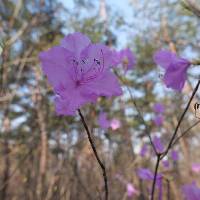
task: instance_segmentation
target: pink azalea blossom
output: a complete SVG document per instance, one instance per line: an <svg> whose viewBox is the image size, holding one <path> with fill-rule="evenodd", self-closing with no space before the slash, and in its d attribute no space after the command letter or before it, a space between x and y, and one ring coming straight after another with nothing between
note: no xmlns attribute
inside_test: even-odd
<svg viewBox="0 0 200 200"><path fill-rule="evenodd" d="M190 64L191 63L187 60L183 58L178 57L175 53L165 50L160 50L156 52L155 52L153 57L156 64L159 65L166 70L164 77L164 83L165 83L167 87L180 91L183 89L187 76L187 69L189 68Z"/></svg>
<svg viewBox="0 0 200 200"><path fill-rule="evenodd" d="M192 171L198 173L200 173L200 163L193 163L192 166Z"/></svg>
<svg viewBox="0 0 200 200"><path fill-rule="evenodd" d="M110 123L110 128L111 126L112 130L116 130L121 127L121 122L117 119L112 119Z"/></svg>
<svg viewBox="0 0 200 200"><path fill-rule="evenodd" d="M60 45L52 48L46 51L40 53L39 57L42 64L42 69L44 73L47 77L50 83L53 87L54 92L58 95L55 99L56 108L56 112L61 115L74 115L77 109L86 104L92 102L96 102L97 98L101 96L105 96L108 97L121 95L122 91L119 84L117 79L114 74L110 71L110 67L112 67L112 52L105 46L101 44L92 44L88 37L80 33L68 34L62 41Z"/></svg>
<svg viewBox="0 0 200 200"><path fill-rule="evenodd" d="M134 196L134 195L139 193L139 191L135 189L135 188L131 183L127 183L126 188L127 192L127 196L130 197Z"/></svg>
<svg viewBox="0 0 200 200"><path fill-rule="evenodd" d="M107 117L106 113L102 112L101 112L98 119L99 126L104 129L105 129L109 128L110 124L110 122L107 118Z"/></svg>

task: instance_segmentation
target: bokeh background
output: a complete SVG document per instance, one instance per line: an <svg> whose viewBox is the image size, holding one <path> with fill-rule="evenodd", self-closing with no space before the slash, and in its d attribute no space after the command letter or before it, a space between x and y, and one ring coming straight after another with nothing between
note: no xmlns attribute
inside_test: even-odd
<svg viewBox="0 0 200 200"><path fill-rule="evenodd" d="M155 157L145 133L145 128L139 117L130 95L130 90L133 95L138 107L142 113L152 135L156 135L161 138L163 145L167 145L171 135L198 79L200 72L199 66L193 66L189 69L187 82L182 93L178 93L165 87L162 80L163 71L157 67L152 58L153 52L161 48L173 51L190 60L200 59L200 0L194 1L191 5L188 1L169 0L118 0L0 0L1 85L0 110L0 200L89 200L102 199L104 186L101 172L89 145L86 134L78 117L67 117L57 116L54 109L52 89L42 74L38 57L39 52L46 50L54 45L58 45L60 40L64 35L78 31L88 35L93 42L100 42L118 50L128 47L133 51L137 58L137 63L134 69L125 74L123 70L118 69L118 73L123 80L122 86L123 92L122 96L109 99L100 98L97 104L84 106L82 110L92 133L98 151L106 166L109 180L109 200L123 200L130 199L143 200L148 199L148 189L151 185L151 181L142 181L136 173L139 168L154 169ZM175 162L169 155L165 160L169 162L169 168L161 165L160 170L164 175L165 179L163 183L163 200L167 199L167 188L170 188L171 200L183 200L181 186L194 181L200 185L200 170L193 170L192 165L200 163L200 142L199 131L200 125L198 124L192 129L174 147L179 157ZM198 91L180 128L180 134L199 120L195 115L194 104L200 102L200 93ZM110 129L104 130L99 127L98 116L101 111L105 111L110 119L115 118L121 122L121 126L115 130ZM152 108L157 101L165 105L164 121L163 125L158 127L153 121L155 114ZM130 196L126 187L129 182L138 192ZM141 157L141 149L145 143L147 147L147 153Z"/></svg>

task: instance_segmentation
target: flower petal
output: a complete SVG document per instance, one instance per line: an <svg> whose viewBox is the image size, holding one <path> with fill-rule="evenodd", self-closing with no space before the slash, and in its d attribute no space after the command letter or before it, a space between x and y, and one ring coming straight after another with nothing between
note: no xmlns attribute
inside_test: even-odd
<svg viewBox="0 0 200 200"><path fill-rule="evenodd" d="M39 55L39 59L40 59L42 65L42 69L44 73L47 77L50 83L54 88L58 86L60 83L65 82L67 81L65 80L71 80L69 76L68 75L68 70L66 65L67 65L70 56L68 53L64 48L60 47L54 47L50 49L51 50L41 52Z"/></svg>
<svg viewBox="0 0 200 200"><path fill-rule="evenodd" d="M114 74L107 70L107 71L102 74L99 78L93 81L89 82L83 86L83 93L88 94L94 94L98 96L105 96L109 97L114 96L118 96L122 94L122 90L117 79Z"/></svg>
<svg viewBox="0 0 200 200"><path fill-rule="evenodd" d="M156 52L155 51L153 58L155 63L166 69L168 69L169 65L176 60L177 56L176 58L176 54L170 51L166 50L160 50Z"/></svg>
<svg viewBox="0 0 200 200"><path fill-rule="evenodd" d="M61 46L68 50L68 51L73 53L74 54L76 59L79 59L81 52L91 43L90 39L86 36L79 32L75 32L77 33L69 34L65 37L63 38L65 39L61 40Z"/></svg>
<svg viewBox="0 0 200 200"><path fill-rule="evenodd" d="M109 128L110 124L110 122L107 118L107 117L106 113L102 112L101 112L98 119L98 123L101 128L105 129Z"/></svg>
<svg viewBox="0 0 200 200"><path fill-rule="evenodd" d="M167 70L164 76L164 81L167 87L170 88L174 89L178 91L181 91L183 89L185 82L187 78L187 67L189 66L183 67L185 66L181 66L178 68L176 67L176 68L172 66L170 66ZM178 65L176 64L177 67Z"/></svg>

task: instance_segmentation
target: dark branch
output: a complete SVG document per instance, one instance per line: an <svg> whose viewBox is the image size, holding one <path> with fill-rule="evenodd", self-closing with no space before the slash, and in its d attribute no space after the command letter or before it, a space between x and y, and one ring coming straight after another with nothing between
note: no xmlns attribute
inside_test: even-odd
<svg viewBox="0 0 200 200"><path fill-rule="evenodd" d="M106 169L104 165L100 159L98 154L94 143L92 139L91 134L88 127L83 115L82 114L80 109L78 109L78 112L81 119L83 125L86 131L90 144L94 153L95 157L98 162L99 166L101 167L104 179L105 189L105 200L108 200L108 183L107 183L108 181L106 173Z"/></svg>

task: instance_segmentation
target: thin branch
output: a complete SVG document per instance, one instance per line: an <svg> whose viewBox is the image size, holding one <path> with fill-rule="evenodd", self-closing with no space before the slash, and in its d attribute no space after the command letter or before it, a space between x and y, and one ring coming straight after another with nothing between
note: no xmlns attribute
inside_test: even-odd
<svg viewBox="0 0 200 200"><path fill-rule="evenodd" d="M155 168L153 181L151 195L151 200L154 200L154 196L156 183L158 171L159 165L161 158L160 160L161 154L158 154L157 157L156 165Z"/></svg>
<svg viewBox="0 0 200 200"><path fill-rule="evenodd" d="M197 4L199 3L193 0L185 0L185 2L183 2L183 6L185 6L185 8L189 10L195 15L200 18L200 6Z"/></svg>
<svg viewBox="0 0 200 200"><path fill-rule="evenodd" d="M148 137L151 145L156 155L158 155L158 153L151 137L150 132L149 133L150 128L147 123L146 123L140 110L138 107L136 102L130 89L129 86L127 86L126 82L121 78L119 74L115 71L116 76L118 77L121 82L125 85L129 93L131 100L131 101L133 104L138 114L140 120L143 124L145 126L145 130L146 134Z"/></svg>
<svg viewBox="0 0 200 200"><path fill-rule="evenodd" d="M29 24L28 22L24 21L21 27L14 36L11 37L6 43L7 46L9 46L16 42L23 34L27 28Z"/></svg>
<svg viewBox="0 0 200 200"><path fill-rule="evenodd" d="M163 154L161 158L161 159L165 157L168 153L174 142L176 136L178 132L178 130L183 120L185 115L188 110L193 99L195 95L198 90L200 84L200 80L199 80L194 90L193 91L193 92L185 109L184 110L184 111L181 116L176 127L171 139L166 150Z"/></svg>
<svg viewBox="0 0 200 200"><path fill-rule="evenodd" d="M108 200L108 187L106 169L104 165L100 159L98 154L94 143L92 139L91 134L88 127L84 117L82 114L80 109L78 109L78 112L81 119L83 125L86 131L90 144L94 153L95 157L98 162L98 163L102 170L104 180L105 196L105 200Z"/></svg>
<svg viewBox="0 0 200 200"><path fill-rule="evenodd" d="M170 182L167 178L166 182L167 180L167 200L170 200Z"/></svg>
<svg viewBox="0 0 200 200"><path fill-rule="evenodd" d="M200 123L200 120L196 122L191 126L183 132L182 133L182 134L175 139L172 145L173 146L183 137L193 128Z"/></svg>

